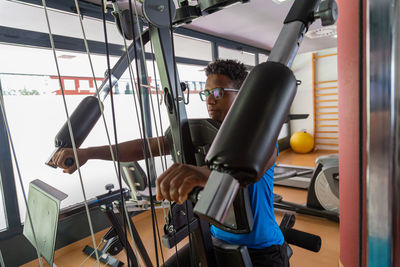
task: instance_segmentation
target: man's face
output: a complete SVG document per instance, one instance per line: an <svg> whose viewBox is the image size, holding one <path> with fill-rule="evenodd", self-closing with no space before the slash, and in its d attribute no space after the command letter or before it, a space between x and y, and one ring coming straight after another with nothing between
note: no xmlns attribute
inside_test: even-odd
<svg viewBox="0 0 400 267"><path fill-rule="evenodd" d="M217 100L211 95L208 96L206 100L207 108L210 118L214 120L222 122L227 114L236 97L237 92L225 91L222 99ZM218 74L210 74L207 78L206 82L205 89L210 90L216 88L235 88L234 82L226 75Z"/></svg>

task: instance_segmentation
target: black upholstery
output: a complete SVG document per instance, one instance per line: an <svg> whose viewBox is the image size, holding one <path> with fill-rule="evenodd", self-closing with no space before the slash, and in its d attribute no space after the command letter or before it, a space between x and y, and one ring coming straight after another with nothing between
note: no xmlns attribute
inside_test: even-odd
<svg viewBox="0 0 400 267"><path fill-rule="evenodd" d="M274 62L267 62L258 65L252 70L246 79L235 101L223 122L207 155L206 162L211 169L229 173L243 185L254 183L264 174L267 163L275 149L275 144L282 126L286 119L297 89L296 80L292 72L289 68L282 64Z"/></svg>
<svg viewBox="0 0 400 267"><path fill-rule="evenodd" d="M212 237L214 247L214 251L217 262L217 266L222 267L230 266L241 267L249 267L253 266L250 257L249 253L246 246L235 245L227 243L219 239Z"/></svg>

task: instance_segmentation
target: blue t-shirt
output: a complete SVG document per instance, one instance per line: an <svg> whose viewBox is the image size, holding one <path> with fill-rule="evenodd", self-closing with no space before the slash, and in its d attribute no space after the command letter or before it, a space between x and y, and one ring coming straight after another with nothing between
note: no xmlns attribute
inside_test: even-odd
<svg viewBox="0 0 400 267"><path fill-rule="evenodd" d="M213 236L224 241L232 244L245 245L250 248L260 249L275 245L282 245L284 241L283 235L276 221L274 213L273 202L273 180L275 163L264 175L259 181L248 186L249 195L252 211L254 218L254 223L252 231L246 234L235 234L224 231L214 226L211 226L211 232Z"/></svg>

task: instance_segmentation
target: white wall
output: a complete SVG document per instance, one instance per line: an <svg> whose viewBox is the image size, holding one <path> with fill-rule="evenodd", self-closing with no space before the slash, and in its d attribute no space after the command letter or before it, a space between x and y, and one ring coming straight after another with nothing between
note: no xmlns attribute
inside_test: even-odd
<svg viewBox="0 0 400 267"><path fill-rule="evenodd" d="M295 75L297 80L301 80L302 84L298 86L298 90L290 110L290 114L309 114L308 119L296 120L291 121L291 134L304 129L309 133L313 135L313 89L312 66L312 52L308 52L297 55L292 65L292 69ZM331 80L337 80L337 56L322 58L318 60L318 64L316 66L316 80L320 81ZM327 49L314 52L320 55L335 53L337 52L336 47L331 49Z"/></svg>

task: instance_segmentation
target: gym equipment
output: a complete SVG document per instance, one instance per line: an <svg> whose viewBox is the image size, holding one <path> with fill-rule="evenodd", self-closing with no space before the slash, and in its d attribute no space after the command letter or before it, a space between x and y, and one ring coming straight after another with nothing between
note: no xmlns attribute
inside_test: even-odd
<svg viewBox="0 0 400 267"><path fill-rule="evenodd" d="M126 212L121 209L121 194L120 190L111 190L115 187L111 184L104 186L108 192L97 197L89 203L89 207L99 206L101 210L106 214L111 226L110 230L106 233L103 239L106 243L101 250L98 250L98 254L102 259L99 260L105 263L109 260L109 265L117 267L124 264L109 255L116 255L124 249L131 264L130 266L138 267L138 262L135 254L130 244L126 238L124 225L121 221L126 220L120 216L125 216ZM132 231L133 242L135 242L136 247L145 265L150 267L153 266L149 256L130 216L127 220L129 227ZM88 255L90 255L95 258L94 249L88 246L86 246L83 251ZM123 189L122 195L124 200L128 200L130 196L128 189ZM114 211L118 209L118 214Z"/></svg>
<svg viewBox="0 0 400 267"><path fill-rule="evenodd" d="M308 191L306 205L302 205L290 202L284 201L281 196L276 195L274 201L274 207L281 209L293 211L298 213L321 217L323 217L338 222L339 220L339 162L337 154L319 157L316 161L317 165L313 173Z"/></svg>
<svg viewBox="0 0 400 267"><path fill-rule="evenodd" d="M40 253L50 266L53 266L54 258L54 252L57 234L59 212L61 201L67 197L66 194L47 184L38 179L30 182L28 197L28 205L23 232L23 234L33 246L37 248Z"/></svg>
<svg viewBox="0 0 400 267"><path fill-rule="evenodd" d="M97 122L101 115L101 110L98 99L93 96L88 96L82 100L73 113L70 118L71 127L72 127L75 144L77 148L83 143L86 138ZM56 152L57 152L62 148L71 148L73 147L69 131L68 130L68 123L66 122L57 134L55 138L55 149L48 159L45 164L56 169L58 167L54 164L50 164L50 162ZM75 163L73 158L69 158L65 162L66 166L71 166ZM83 121L82 118L86 118Z"/></svg>
<svg viewBox="0 0 400 267"><path fill-rule="evenodd" d="M192 233L197 247L196 254L202 266L215 266L215 259L207 222L235 233L244 233L250 231L252 226L252 215L248 203L245 186L256 181L265 168L266 162L274 152L276 139L286 118L297 88L297 81L289 68L305 33L312 22L318 17L325 21L329 12L335 12L334 7L321 14L317 13L320 0L296 0L285 20L285 24L271 53L267 62L256 66L249 75L228 115L217 134L206 156L206 163L213 172L203 191L197 193L194 199L198 200L195 206L193 219L198 221L198 227L192 230L192 220L185 226L188 234ZM196 164L189 122L186 115L182 91L177 89L179 82L174 59L173 46L168 20L173 19L167 13L175 13L175 8L166 13L166 3L160 0L153 0L157 5L150 5L150 0L143 3L143 12L149 23L149 27L141 36L144 45L152 38L158 67L171 127L171 134L174 146L172 153L179 163ZM234 0L198 0L198 6L202 12L213 12L240 1ZM118 71L113 69L108 75L101 93L107 94L117 78ZM123 56L117 65L127 68L127 56ZM132 254L126 241L117 233L128 254ZM185 206L186 218L191 211ZM130 46L127 53L133 53ZM106 210L111 211L112 207L108 206ZM270 90L264 90L267 84ZM231 210L234 216L228 216ZM107 212L108 216L112 217L111 213ZM128 257L134 259L134 254ZM234 223L229 220L233 217ZM175 234L174 228L171 233Z"/></svg>
<svg viewBox="0 0 400 267"><path fill-rule="evenodd" d="M307 153L311 151L314 147L314 138L308 133L304 131L300 131L293 134L290 139L290 145L293 151L297 153Z"/></svg>
<svg viewBox="0 0 400 267"><path fill-rule="evenodd" d="M334 212L339 214L339 159L337 153L332 155L324 156L320 157L316 160L317 166L312 180L308 192L307 202L307 206L312 208L323 209Z"/></svg>
<svg viewBox="0 0 400 267"><path fill-rule="evenodd" d="M272 50L267 62L256 66L250 73L242 86L237 98L225 119L206 157L206 163L212 171L199 200L194 209L195 213L202 218L219 227L225 223L226 215L232 206L232 202L239 190L248 184L256 182L262 175L268 160L274 151L277 138L288 113L297 88L297 81L289 68L299 47L304 34L309 26L314 20L320 1L302 1L296 0L285 20L283 28ZM337 12L334 7L329 12ZM264 90L267 83L269 90ZM320 18L326 19L325 15ZM238 208L234 207L235 213ZM241 207L245 207L244 203Z"/></svg>
<svg viewBox="0 0 400 267"><path fill-rule="evenodd" d="M274 185L277 185L297 188L302 189L308 189L310 185L314 171L314 168L303 167L299 166L295 166L280 164L276 164L274 171Z"/></svg>
<svg viewBox="0 0 400 267"><path fill-rule="evenodd" d="M227 266L244 267L251 267L252 265L248 251L246 246L229 244L223 241L213 237L211 237L212 241L212 249L215 255L216 263L207 266L216 266L223 267ZM295 218L294 214L285 214L280 223L280 228L287 243L315 252L319 252L322 242L319 236L293 229L295 222ZM185 224L186 219L181 214L185 211L182 205L178 205L174 203L171 207L172 211L175 215L174 218L179 222L164 227L165 234L163 237L163 243L166 247L171 248L185 238L188 233L188 228ZM195 233L200 224L205 222L189 213L190 223L190 230L192 234ZM171 257L164 266L177 266L175 257ZM184 257L179 259L179 266L186 266ZM287 245L287 252L289 259L292 254L292 249ZM201 263L200 259L196 259L196 264ZM172 220L171 214L169 219Z"/></svg>

